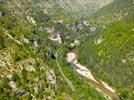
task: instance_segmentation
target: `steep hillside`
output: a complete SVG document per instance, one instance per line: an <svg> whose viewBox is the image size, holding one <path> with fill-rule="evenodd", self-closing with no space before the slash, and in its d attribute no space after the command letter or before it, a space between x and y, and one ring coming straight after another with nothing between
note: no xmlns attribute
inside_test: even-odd
<svg viewBox="0 0 134 100"><path fill-rule="evenodd" d="M59 1L55 0L55 3L60 6L60 7L64 9L70 13L71 13L72 16L77 17L79 16L80 18L88 16L95 12L99 9L112 2L112 0L100 0L102 1L98 0L57 0Z"/></svg>
<svg viewBox="0 0 134 100"><path fill-rule="evenodd" d="M133 14L134 6L134 1L132 0L60 0L0 0L0 100L7 100L11 99L24 100L29 100L33 99L38 100L111 100L112 96L108 94L113 93L118 99L118 94L121 100L133 100L134 96L134 81L133 77L134 71L133 67L134 65L134 18L134 12ZM79 66L87 66L89 70L88 71L80 68L77 68L78 66L71 64L67 61L67 56L68 52L77 53L78 50L78 55L77 55ZM97 81L95 86L91 81L83 77L82 72L86 76L90 70L93 75ZM115 91L106 93L105 91L109 90L109 87L114 88L110 91ZM102 80L110 86L102 84L100 80Z"/></svg>
<svg viewBox="0 0 134 100"><path fill-rule="evenodd" d="M61 100L65 99L70 100L76 100L81 99L85 100L90 99L95 100L99 99L100 100L106 100L106 99L101 92L96 91L96 89L88 84L89 83L80 77L69 68L67 63L61 63L60 69L57 65L55 56L55 52L59 50L62 45L57 42L53 42L49 37L54 34L54 38L56 34L69 34L73 32L63 24L58 23L54 20L56 15L51 11L58 12L51 8L50 1L36 0L1 0L0 3L0 100L7 100L11 99L16 100L29 100L33 99L38 100L56 100L54 99ZM63 15L57 15L58 18ZM62 61L60 58L58 60Z"/></svg>
<svg viewBox="0 0 134 100"><path fill-rule="evenodd" d="M124 0L115 0L115 1L111 3L107 6L104 7L95 13L91 16L86 18L89 22L89 23L96 24L100 24L104 23L102 24L109 23L115 21L120 20L125 17L128 17L129 20L130 17L133 18L132 14L133 15L134 15L133 13L134 5L134 1L132 0L126 0L128 1Z"/></svg>
<svg viewBox="0 0 134 100"><path fill-rule="evenodd" d="M79 56L79 62L87 66L97 78L102 79L107 82L117 90L119 95L120 95L121 100L133 100L134 96L134 90L133 92L134 86L134 80L133 76L134 72L133 66L134 66L134 21L134 12L133 14L134 7L133 0L118 0L103 8L98 12L89 18L90 25L94 26L96 29L92 32L90 33L95 34L87 38L86 42L84 42L79 48L78 58Z"/></svg>

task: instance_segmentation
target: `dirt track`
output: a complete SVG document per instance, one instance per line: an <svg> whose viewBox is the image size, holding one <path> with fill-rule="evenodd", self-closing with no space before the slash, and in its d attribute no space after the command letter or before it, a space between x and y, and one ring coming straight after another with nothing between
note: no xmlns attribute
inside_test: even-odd
<svg viewBox="0 0 134 100"><path fill-rule="evenodd" d="M103 92L109 96L109 98L110 96L112 100L120 100L117 94L115 93L117 92L108 85L102 81L100 80L96 80L93 75L92 75L90 71L87 67L83 66L77 62L77 60L76 53L72 52L71 52L67 54L67 61L70 62L70 63L75 65L76 67L74 69L77 73L86 79L94 86L98 88Z"/></svg>

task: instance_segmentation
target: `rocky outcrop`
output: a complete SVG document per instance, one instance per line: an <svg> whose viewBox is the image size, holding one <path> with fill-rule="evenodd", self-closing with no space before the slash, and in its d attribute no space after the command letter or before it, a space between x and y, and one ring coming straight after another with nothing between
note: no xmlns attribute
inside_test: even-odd
<svg viewBox="0 0 134 100"><path fill-rule="evenodd" d="M11 57L10 53L6 52L0 52L0 67L6 67L11 66L11 61L12 57Z"/></svg>

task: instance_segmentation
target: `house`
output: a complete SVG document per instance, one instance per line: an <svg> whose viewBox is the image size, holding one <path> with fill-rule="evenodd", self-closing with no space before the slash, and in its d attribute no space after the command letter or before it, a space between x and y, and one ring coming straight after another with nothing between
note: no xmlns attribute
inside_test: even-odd
<svg viewBox="0 0 134 100"><path fill-rule="evenodd" d="M56 32L53 32L51 35L50 39L53 41L58 42L61 44L63 42L60 34Z"/></svg>

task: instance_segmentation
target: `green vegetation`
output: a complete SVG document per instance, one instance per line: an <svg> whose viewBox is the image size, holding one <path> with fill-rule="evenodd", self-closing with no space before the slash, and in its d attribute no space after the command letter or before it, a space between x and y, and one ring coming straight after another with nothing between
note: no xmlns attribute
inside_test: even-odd
<svg viewBox="0 0 134 100"><path fill-rule="evenodd" d="M80 46L79 51L79 62L87 66L97 78L107 81L110 85L117 89L118 92L122 100L123 99L128 98L132 98L132 97L134 94L132 93L133 91L134 78L132 77L134 73L133 67L134 63L133 59L134 53L133 54L134 47L133 42L134 44L134 36L133 32L134 24L133 20L122 20L120 21L114 22L107 25L105 29L101 29L93 36L89 38L89 40ZM97 41L101 41L100 43Z"/></svg>
<svg viewBox="0 0 134 100"><path fill-rule="evenodd" d="M57 19L65 20L67 24L68 23L77 20L69 17L62 9L57 8L49 11L50 15L44 13L40 7L36 6L35 2L36 4L41 2L32 1L29 4L28 1L23 0L21 1L12 0L10 1L4 1L0 3L0 11L6 14L0 17L0 62L1 60L0 69L0 99L6 100L9 99L15 99L24 100L22 99L31 100L32 98L41 99L47 99L47 98L60 100L67 99L83 99L81 100L89 99L94 100L98 99L101 100L106 100L102 93L98 92L95 88L89 85L88 82L74 73L69 64L65 63L65 55L66 51L69 51L69 42L66 36L73 35L70 40L73 40L75 37L75 33L70 27L66 27L66 23L53 22ZM57 50L59 50L62 44L58 44L53 42L47 37L51 36L43 30L48 27L55 28L55 32L59 32L65 39L66 44L63 49L59 52L60 58L58 55L58 60L63 72L66 76L73 84L76 90L72 92L67 84L61 74L56 64L55 55L54 55ZM35 23L32 23L34 19ZM54 76L51 76L52 72ZM51 83L56 82L57 83Z"/></svg>
<svg viewBox="0 0 134 100"><path fill-rule="evenodd" d="M130 19L130 15L133 20L133 17L131 15L134 15L133 11L134 7L133 0L115 0L115 1L111 3L107 6L104 7L95 13L91 16L86 18L90 23L95 24L101 24L110 23L114 21L120 20L125 17L127 16L128 18L128 15Z"/></svg>
<svg viewBox="0 0 134 100"><path fill-rule="evenodd" d="M94 87L90 86L88 82L81 77L79 77L79 75L75 73L72 69L70 64L65 61L67 60L63 59L66 57L66 53L70 51L68 48L69 47L65 44L57 51L59 51L58 55L59 54L57 58L58 58L58 61L63 71L68 78L72 83L73 84L75 89L76 89L74 93L72 93L72 97L74 97L74 99L78 99L87 100L87 99L91 100L89 99L94 100L106 100L104 99L106 98L102 97L102 93L97 92ZM71 95L70 93L69 95ZM82 91L84 92L81 92Z"/></svg>
<svg viewBox="0 0 134 100"><path fill-rule="evenodd" d="M106 81L111 86L117 91L119 95L121 100L133 100L133 96L134 96L133 92L134 86L133 87L134 81L132 80L134 80L133 76L134 72L133 68L134 64L133 55L134 57L134 33L134 20L133 18L134 14L133 12L134 8L133 4L133 0L115 0L114 2L105 7L104 7L87 19L91 26L97 26L97 28L94 34L94 35L87 37L85 42L79 47L78 48L78 61L82 64L88 67L96 78Z"/></svg>
<svg viewBox="0 0 134 100"><path fill-rule="evenodd" d="M69 12L66 8L54 4L53 5L54 1L48 0L42 1L44 0L2 0L0 3L0 13L3 13L0 17L0 100L16 99L21 100L27 99L25 100L37 99L42 100L46 99L55 100L80 100L107 100L106 96L103 92L98 92L95 87L75 72L71 65L66 60L66 54L74 49L78 50L78 61L89 68L96 79L100 79L105 81L116 90L121 100L133 100L134 96L134 80L133 76L134 72L134 28L134 22L133 17L134 17L132 0L117 0L95 13L91 16L86 18L82 16L77 18L73 17L76 13ZM61 44L57 42L51 40L50 37L56 37L57 33L62 40ZM66 80L70 81L75 89L75 91L71 90L69 85ZM70 44L76 42L81 42L77 45L73 46ZM84 25L84 18L90 25ZM90 29L95 27L96 29L94 32Z"/></svg>

